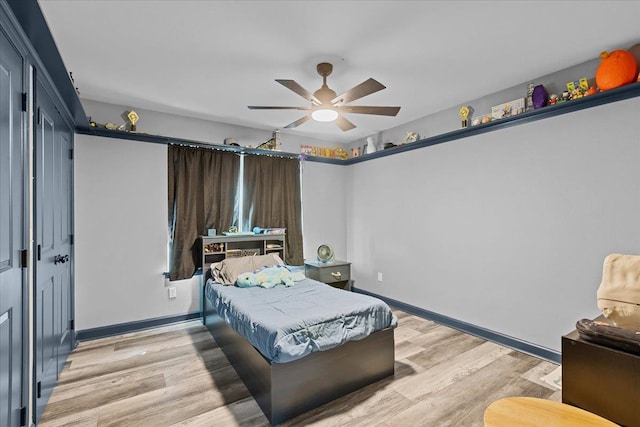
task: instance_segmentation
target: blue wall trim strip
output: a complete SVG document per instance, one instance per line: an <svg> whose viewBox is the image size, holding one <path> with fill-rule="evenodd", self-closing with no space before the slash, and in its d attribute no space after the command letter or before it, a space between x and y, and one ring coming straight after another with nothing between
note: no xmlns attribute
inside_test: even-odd
<svg viewBox="0 0 640 427"><path fill-rule="evenodd" d="M266 155L288 158L299 158L301 154L278 151L266 150L217 144L175 137L171 137L148 134L134 133L127 131L110 130L96 127L76 127L76 133L81 134L118 139L130 140L168 145L174 144L213 149L222 151L251 154ZM338 162L335 158L330 160Z"/></svg>
<svg viewBox="0 0 640 427"><path fill-rule="evenodd" d="M301 154L251 148L222 145L175 137L170 137L147 134L133 133L126 131L120 131L89 127L77 127L76 132L80 134L103 137L130 140L168 145L175 144L214 149L222 151L251 154L264 155L269 155L288 158L301 158ZM327 158L310 156L304 158L308 161L319 163L324 163L344 165L348 161L332 158Z"/></svg>
<svg viewBox="0 0 640 427"><path fill-rule="evenodd" d="M77 332L77 340L80 341L92 340L121 334L143 330L174 323L182 322L200 318L202 313L198 312L193 312L182 315L156 318L113 325L78 331Z"/></svg>
<svg viewBox="0 0 640 427"><path fill-rule="evenodd" d="M512 337L474 325L443 315L373 293L361 289L353 288L352 291L375 297L384 301L389 305L406 312L435 322L479 337L534 356L559 364L561 363L561 353Z"/></svg>

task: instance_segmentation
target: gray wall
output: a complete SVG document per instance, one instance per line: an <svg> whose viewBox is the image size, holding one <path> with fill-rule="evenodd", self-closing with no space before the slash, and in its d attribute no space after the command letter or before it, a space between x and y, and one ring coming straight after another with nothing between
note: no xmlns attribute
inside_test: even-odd
<svg viewBox="0 0 640 427"><path fill-rule="evenodd" d="M76 258L75 267L76 329L81 330L153 318L191 313L199 310L199 278L170 282L162 275L167 269L167 145L80 135L75 136L75 208ZM304 162L302 179L304 258L315 258L316 247L322 243L332 244L338 257L346 258L346 209L344 184L348 170L343 166ZM171 136L193 139L214 135L261 135L258 130L151 112L142 112L154 129L172 130ZM114 121L125 108L121 106L84 101L87 113ZM178 290L176 299L167 298L170 285ZM318 144L310 140L301 140L307 144ZM263 138L271 137L267 131Z"/></svg>
<svg viewBox="0 0 640 427"><path fill-rule="evenodd" d="M636 122L640 98L619 102L357 164L348 167L308 162L303 163L304 256L313 259L319 243L333 244L337 257L352 261L355 286L557 351L561 335L573 329L576 319L598 315L595 298L604 257L611 252L640 253L640 224L636 219L640 206L640 172L637 167L640 149ZM165 282L167 234L166 219L166 146L77 135L76 146L76 266L77 329L82 329L195 311L198 306L197 279L175 282ZM191 120L172 116L166 124L179 137L197 139ZM166 286L177 286L178 298L169 301ZM383 273L383 282L377 282L377 272ZM216 132L227 135L227 128Z"/></svg>
<svg viewBox="0 0 640 427"><path fill-rule="evenodd" d="M322 244L330 244L334 250L336 259L347 260L347 241L348 231L346 226L347 210L346 188L350 178L350 167L320 163L304 162L303 167L302 189L303 195L303 221L304 251L305 259L315 260L318 246Z"/></svg>
<svg viewBox="0 0 640 427"><path fill-rule="evenodd" d="M637 122L640 98L623 101L353 165L351 185L348 190L348 257L354 267L355 286L463 321L558 351L561 335L573 329L577 319L597 316L596 298L604 257L611 252L640 253L640 167L640 141ZM383 282L377 282L377 272L383 272Z"/></svg>
<svg viewBox="0 0 640 427"><path fill-rule="evenodd" d="M167 146L80 135L76 135L75 142L75 289L76 329L80 330L132 321L192 312L198 310L196 280L182 282L179 286L176 299L169 300L163 273L167 270L168 215L167 210Z"/></svg>

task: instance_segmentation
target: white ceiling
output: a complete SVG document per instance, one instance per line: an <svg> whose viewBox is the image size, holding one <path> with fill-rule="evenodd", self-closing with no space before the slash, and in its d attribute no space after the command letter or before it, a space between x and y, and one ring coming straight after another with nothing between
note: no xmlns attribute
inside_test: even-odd
<svg viewBox="0 0 640 427"><path fill-rule="evenodd" d="M640 41L640 1L196 1L182 0L38 0L68 70L72 71L82 98L269 130L283 127L301 117L301 111L250 111L246 105L275 105L308 106L306 101L273 79L293 79L312 92L321 87L321 78L315 71L316 64L327 60L335 65L327 84L339 94L372 76L388 88L352 103L356 105L387 105L403 107L397 117L346 115L358 128L343 133L334 123L307 122L298 128L282 131L337 142L350 142L494 92L597 57L601 51L628 47Z"/></svg>

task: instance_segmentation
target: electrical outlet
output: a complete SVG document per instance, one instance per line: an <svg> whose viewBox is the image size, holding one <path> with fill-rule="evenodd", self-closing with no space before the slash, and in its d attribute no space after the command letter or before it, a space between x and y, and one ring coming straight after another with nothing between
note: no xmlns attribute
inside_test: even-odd
<svg viewBox="0 0 640 427"><path fill-rule="evenodd" d="M172 299L173 299L177 297L177 288L175 287L171 287L167 289L169 290L169 298Z"/></svg>
<svg viewBox="0 0 640 427"><path fill-rule="evenodd" d="M378 272L377 274L377 278L378 282L382 282L383 280L383 274L382 272Z"/></svg>

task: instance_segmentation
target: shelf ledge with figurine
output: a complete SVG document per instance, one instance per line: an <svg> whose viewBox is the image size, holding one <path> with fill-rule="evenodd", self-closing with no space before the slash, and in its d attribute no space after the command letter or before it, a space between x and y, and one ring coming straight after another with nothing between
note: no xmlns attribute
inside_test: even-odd
<svg viewBox="0 0 640 427"><path fill-rule="evenodd" d="M460 129L442 133L410 144L391 145L382 152L377 152L358 158L348 159L350 164L447 142L479 134L567 113L640 96L640 43L627 50L618 49L610 53L604 52L600 55L601 61L597 68L594 79L583 77L567 83L560 94L548 93L546 88L540 84L530 83L527 87L526 96L493 106L490 111L472 118L475 112L472 105L464 105L459 109Z"/></svg>
<svg viewBox="0 0 640 427"><path fill-rule="evenodd" d="M470 105L461 106L460 110L461 128L422 139L414 132L409 132L403 141L396 143L386 142L382 148L374 151L365 146L353 148L348 151L341 147L332 148L302 145L300 154L284 152L278 152L278 156L296 158L312 162L342 165L349 165L447 142L526 123L640 96L640 77L638 73L638 61L640 61L640 44L636 44L628 51L619 49L609 53L603 52L600 56L602 60L593 79L594 84L590 84L590 80L584 77L568 82L562 92L549 94L544 86L531 83L527 86L526 96L514 99L492 107L490 112L474 117L474 108ZM168 144L181 143L198 146L212 147L212 144L176 138L145 134L135 130L135 123L138 119L137 115L127 118L132 126L128 131L125 125L115 126L96 125L93 121L91 127L85 129L80 127L75 130L81 134ZM237 152L261 154L274 149L275 137L255 148L240 147L226 142L224 146L214 146L218 149Z"/></svg>
<svg viewBox="0 0 640 427"><path fill-rule="evenodd" d="M393 146L383 152L372 153L362 157L349 159L347 165L372 159L464 138L470 136L560 115L584 109L640 96L640 79L638 62L640 62L640 44L631 47L630 51L616 50L610 53L604 52L599 56L602 60L592 80L593 84L585 77L567 83L561 94L549 94L544 86L532 83L528 84L526 97L518 98L492 107L491 112L472 118L474 110L472 105L463 105L458 112L462 128L443 133L409 144Z"/></svg>

